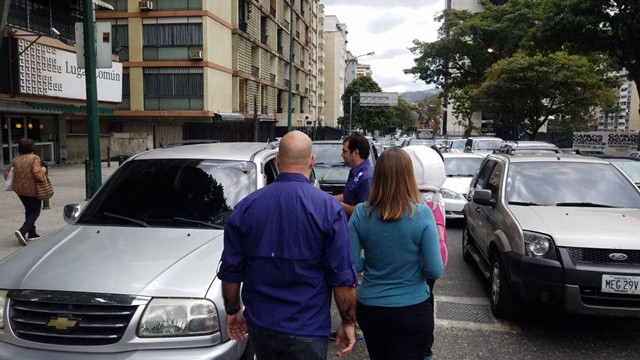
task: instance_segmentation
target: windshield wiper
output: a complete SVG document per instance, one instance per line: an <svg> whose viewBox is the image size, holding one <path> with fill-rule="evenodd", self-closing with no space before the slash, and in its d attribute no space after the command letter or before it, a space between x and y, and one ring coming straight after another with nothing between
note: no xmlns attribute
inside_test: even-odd
<svg viewBox="0 0 640 360"><path fill-rule="evenodd" d="M589 202L561 202L554 205L558 206L577 207L590 207L611 208L616 208L616 206L607 205L605 204L601 204Z"/></svg>
<svg viewBox="0 0 640 360"><path fill-rule="evenodd" d="M184 218L180 217L175 217L171 220L175 222L186 223L197 224L217 229L223 230L224 226L222 225L214 224L204 221L197 220Z"/></svg>
<svg viewBox="0 0 640 360"><path fill-rule="evenodd" d="M120 219L128 221L145 227L150 227L150 225L149 225L143 221L128 217L120 215L118 215L106 212L104 212L100 214L107 217L108 217Z"/></svg>
<svg viewBox="0 0 640 360"><path fill-rule="evenodd" d="M513 201L509 201L508 204L511 205L528 206L541 206L541 205L536 203L530 202Z"/></svg>
<svg viewBox="0 0 640 360"><path fill-rule="evenodd" d="M318 162L320 163L315 163L316 166L331 167L344 167L346 166L342 163L329 163L329 164L322 162Z"/></svg>
<svg viewBox="0 0 640 360"><path fill-rule="evenodd" d="M473 177L473 174L448 174L447 177Z"/></svg>

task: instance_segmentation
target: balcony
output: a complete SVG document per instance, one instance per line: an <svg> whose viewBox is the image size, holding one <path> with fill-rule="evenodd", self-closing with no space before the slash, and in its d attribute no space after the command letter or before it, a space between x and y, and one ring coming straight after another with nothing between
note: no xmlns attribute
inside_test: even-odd
<svg viewBox="0 0 640 360"><path fill-rule="evenodd" d="M259 77L259 73L260 69L258 67L252 66L251 69L251 73L253 77Z"/></svg>

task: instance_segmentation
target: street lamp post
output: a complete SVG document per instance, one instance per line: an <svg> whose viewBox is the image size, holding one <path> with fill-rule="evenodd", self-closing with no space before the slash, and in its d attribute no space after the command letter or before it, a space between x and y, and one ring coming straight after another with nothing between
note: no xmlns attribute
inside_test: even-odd
<svg viewBox="0 0 640 360"><path fill-rule="evenodd" d="M345 60L345 85L344 87L346 92L347 82L347 71L350 65L351 64L355 62L357 63L357 59L361 57L368 56L375 56L375 51L374 53L373 51L368 53L349 58ZM352 131L352 119L353 99L353 95L351 95L350 98L349 124L349 133L353 132Z"/></svg>

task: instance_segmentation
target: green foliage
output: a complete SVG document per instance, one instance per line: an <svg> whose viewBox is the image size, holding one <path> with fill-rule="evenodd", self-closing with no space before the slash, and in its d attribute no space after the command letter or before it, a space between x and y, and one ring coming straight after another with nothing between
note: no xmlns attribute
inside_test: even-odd
<svg viewBox="0 0 640 360"><path fill-rule="evenodd" d="M592 120L594 107L611 106L615 100L615 94L605 80L605 74L586 58L581 56L569 55L565 51L543 55L528 56L522 53L496 63L486 73L486 80L473 94L483 112L507 114L519 123L519 128L534 138L540 128L551 118L560 117L573 120L579 123Z"/></svg>
<svg viewBox="0 0 640 360"><path fill-rule="evenodd" d="M399 97L397 106L392 107L388 108L389 120L385 126L387 127L391 126L405 130L411 127L415 127L418 116L415 112L415 107L410 104L405 100Z"/></svg>

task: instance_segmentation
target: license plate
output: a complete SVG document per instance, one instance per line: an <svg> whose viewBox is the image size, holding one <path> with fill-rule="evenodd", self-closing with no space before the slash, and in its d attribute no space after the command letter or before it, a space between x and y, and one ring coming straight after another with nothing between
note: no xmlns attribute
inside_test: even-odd
<svg viewBox="0 0 640 360"><path fill-rule="evenodd" d="M640 294L640 277L627 276L611 275L602 275L601 291L605 293L633 294Z"/></svg>

